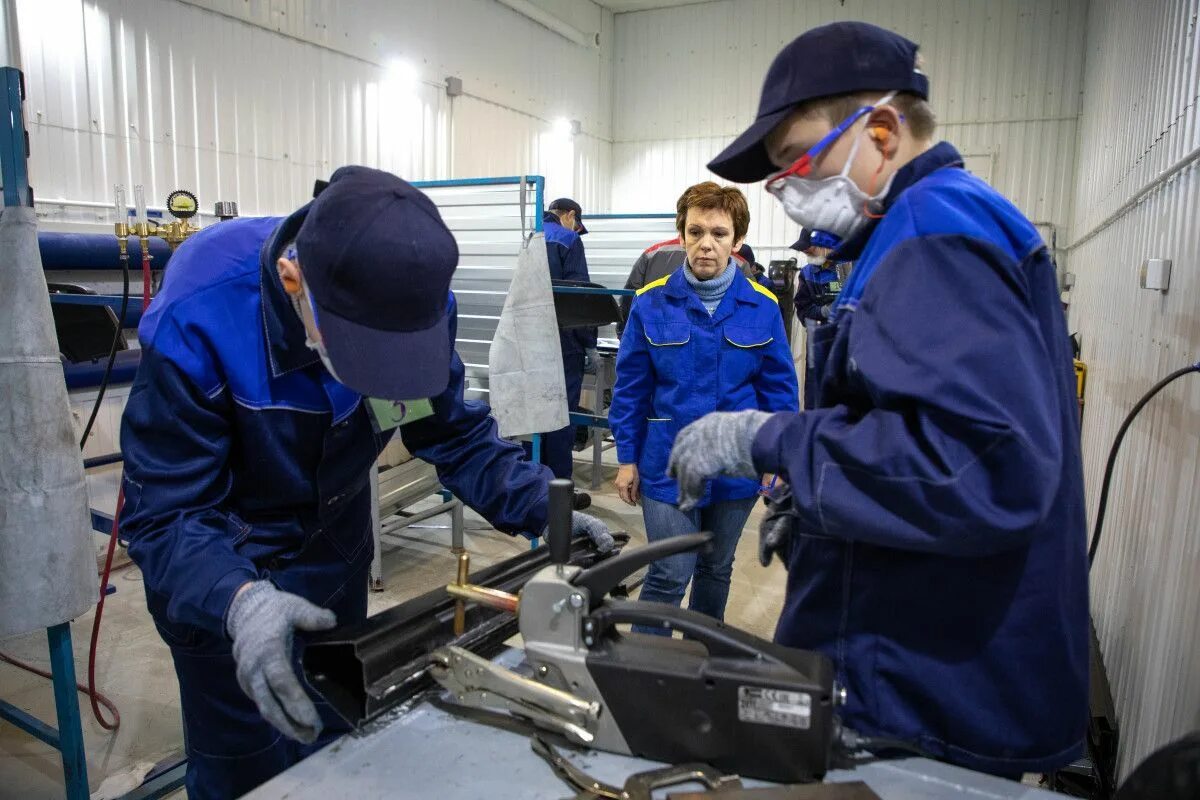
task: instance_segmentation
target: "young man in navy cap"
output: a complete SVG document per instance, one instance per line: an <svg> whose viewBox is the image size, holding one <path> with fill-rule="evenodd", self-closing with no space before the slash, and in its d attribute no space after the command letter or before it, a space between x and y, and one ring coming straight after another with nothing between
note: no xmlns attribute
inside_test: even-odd
<svg viewBox="0 0 1200 800"><path fill-rule="evenodd" d="M560 198L551 202L542 220L551 279L591 282L581 236L588 232L583 223L581 206L573 199ZM569 409L578 413L587 352L596 348L597 328L576 328L560 331L560 340ZM574 426L568 426L544 436L543 449L544 461L557 478L571 479L573 474L573 448L576 437ZM587 493L575 491L575 509L590 507L591 499Z"/></svg>
<svg viewBox="0 0 1200 800"><path fill-rule="evenodd" d="M429 198L394 175L363 167L342 167L316 199L287 218L242 218L206 228L179 247L160 293L138 326L143 358L126 407L121 434L125 462L123 534L143 574L148 608L172 654L179 681L188 757L187 788L191 799L238 797L347 730L328 705L314 703L297 676L293 637L364 619L371 544L370 468L398 426L392 414L379 414L369 397L406 401L398 432L409 452L435 465L443 485L504 532L537 535L546 529L549 470L526 460L520 447L500 439L486 404L464 401L464 364L454 351L457 307L448 287L459 257L455 241ZM606 550L614 541L601 521L576 513L573 527Z"/></svg>
<svg viewBox="0 0 1200 800"><path fill-rule="evenodd" d="M915 43L869 24L846 22L809 30L780 52L767 73L756 122L708 165L715 173L739 183L762 180L795 222L841 238L834 257L856 265L810 348L818 379L815 407L799 414L748 412L709 415L680 432L670 462L684 500L699 497L709 476L781 473L791 490L761 541L764 564L777 551L789 570L787 595L775 638L785 645L819 649L833 658L847 697L842 719L859 733L907 741L938 758L1006 776L1061 768L1080 755L1087 715L1088 635L1084 497L1070 348L1049 253L1033 225L1005 198L963 169L960 154L948 143L933 144L933 117Z"/></svg>

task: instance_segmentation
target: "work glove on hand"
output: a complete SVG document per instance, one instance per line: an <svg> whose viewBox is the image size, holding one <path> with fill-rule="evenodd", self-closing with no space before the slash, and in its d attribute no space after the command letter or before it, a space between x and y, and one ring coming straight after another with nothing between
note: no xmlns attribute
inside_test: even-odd
<svg viewBox="0 0 1200 800"><path fill-rule="evenodd" d="M773 556L778 555L780 562L787 567L794 515L792 511L792 496L790 487L784 487L766 498L767 512L759 528L759 561L763 567L768 567Z"/></svg>
<svg viewBox="0 0 1200 800"><path fill-rule="evenodd" d="M615 540L605 523L596 517L579 512L572 512L572 537L585 535L592 541L598 551L602 554L610 552L615 544Z"/></svg>
<svg viewBox="0 0 1200 800"><path fill-rule="evenodd" d="M288 737L306 744L314 742L322 729L320 716L295 672L291 656L295 630L318 631L333 628L337 620L334 612L319 607L297 595L282 591L266 580L259 580L240 591L231 603L226 619L226 627L233 641L233 654L238 682L243 691L253 700L262 716L273 726Z"/></svg>
<svg viewBox="0 0 1200 800"><path fill-rule="evenodd" d="M740 411L736 412L713 412L684 427L676 437L668 462L668 475L678 482L679 508L684 512L690 511L702 497L706 480L722 475L731 477L756 478L758 474L754 467L752 456L752 445L757 432L770 417L770 413L758 411Z"/></svg>

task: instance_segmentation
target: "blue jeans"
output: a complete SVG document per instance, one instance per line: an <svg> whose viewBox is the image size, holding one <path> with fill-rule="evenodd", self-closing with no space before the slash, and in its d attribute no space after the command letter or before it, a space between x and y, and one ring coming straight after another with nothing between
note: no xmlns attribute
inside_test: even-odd
<svg viewBox="0 0 1200 800"><path fill-rule="evenodd" d="M692 551L678 554L653 562L648 569L639 598L643 601L668 603L679 607L689 582L693 582L689 608L723 621L731 580L735 551L743 529L756 498L722 501L685 513L675 505L642 496L643 514L648 540L653 542L689 533L704 531L713 533L712 550L707 553ZM670 635L670 628L635 626L635 632Z"/></svg>

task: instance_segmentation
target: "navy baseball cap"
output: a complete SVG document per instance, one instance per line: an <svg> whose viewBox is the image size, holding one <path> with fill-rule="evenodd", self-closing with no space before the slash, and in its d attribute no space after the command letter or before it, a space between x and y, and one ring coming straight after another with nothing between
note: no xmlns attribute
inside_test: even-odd
<svg viewBox="0 0 1200 800"><path fill-rule="evenodd" d="M747 244L742 244L737 253L743 260L752 265L756 262L755 255L751 247Z"/></svg>
<svg viewBox="0 0 1200 800"><path fill-rule="evenodd" d="M294 242L304 281L316 309L316 319L327 355L340 381L364 395L395 400L427 398L441 393L448 385L452 347L447 312L450 282L458 262L458 246L432 201L412 185L390 173L361 166L339 167L311 204Z"/></svg>
<svg viewBox="0 0 1200 800"><path fill-rule="evenodd" d="M825 231L806 228L802 230L800 237L791 247L796 250L803 252L813 247L817 247L835 250L841 243L841 238Z"/></svg>
<svg viewBox="0 0 1200 800"><path fill-rule="evenodd" d="M575 231L580 235L584 235L588 232L582 221L582 208L578 203L569 198L560 198L555 200L548 206L548 210L553 211L575 211L576 227Z"/></svg>
<svg viewBox="0 0 1200 800"><path fill-rule="evenodd" d="M780 170L767 155L764 138L800 104L818 98L873 90L910 92L924 99L928 98L928 79L917 67L917 44L895 33L868 23L848 21L833 23L809 30L788 44L774 59L765 78L756 119L752 125L708 164L710 170L725 179L740 183L756 182Z"/></svg>

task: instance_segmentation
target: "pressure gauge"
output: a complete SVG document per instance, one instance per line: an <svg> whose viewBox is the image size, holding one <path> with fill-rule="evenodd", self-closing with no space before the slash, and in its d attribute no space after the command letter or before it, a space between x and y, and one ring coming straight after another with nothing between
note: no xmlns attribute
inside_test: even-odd
<svg viewBox="0 0 1200 800"><path fill-rule="evenodd" d="M176 218L186 220L196 215L198 211L198 198L192 193L185 190L176 190L167 197L166 207L170 214Z"/></svg>

